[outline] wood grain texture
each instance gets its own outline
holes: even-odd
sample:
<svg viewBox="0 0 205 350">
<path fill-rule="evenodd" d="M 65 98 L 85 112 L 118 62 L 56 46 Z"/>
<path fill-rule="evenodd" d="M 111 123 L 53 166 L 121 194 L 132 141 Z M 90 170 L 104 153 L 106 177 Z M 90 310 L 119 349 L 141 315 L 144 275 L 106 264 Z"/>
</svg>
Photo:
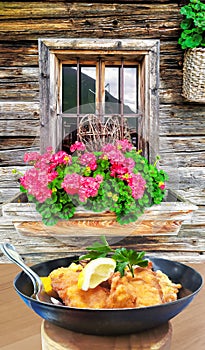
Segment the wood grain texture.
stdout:
<svg viewBox="0 0 205 350">
<path fill-rule="evenodd" d="M 154 329 L 142 332 L 128 336 L 120 336 L 116 337 L 112 336 L 107 337 L 105 336 L 95 336 L 78 333 L 63 329 L 51 324 L 46 321 L 42 323 L 41 330 L 42 350 L 91 350 L 89 349 L 96 350 L 100 349 L 103 350 L 144 350 L 148 349 L 163 350 L 169 350 L 171 345 L 172 327 L 170 322 Z"/>
</svg>

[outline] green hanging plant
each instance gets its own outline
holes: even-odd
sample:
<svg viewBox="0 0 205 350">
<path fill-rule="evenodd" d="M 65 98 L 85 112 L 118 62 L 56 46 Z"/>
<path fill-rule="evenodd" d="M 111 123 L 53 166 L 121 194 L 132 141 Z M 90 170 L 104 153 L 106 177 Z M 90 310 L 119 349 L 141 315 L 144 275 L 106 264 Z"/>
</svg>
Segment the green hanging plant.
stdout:
<svg viewBox="0 0 205 350">
<path fill-rule="evenodd" d="M 192 49 L 198 47 L 205 47 L 205 4 L 203 3 L 199 0 L 190 0 L 189 3 L 181 8 L 180 13 L 185 17 L 182 21 L 180 25 L 180 26 L 182 30 L 181 35 L 178 41 L 178 42 L 184 50 L 187 49 L 191 48 Z"/>
</svg>

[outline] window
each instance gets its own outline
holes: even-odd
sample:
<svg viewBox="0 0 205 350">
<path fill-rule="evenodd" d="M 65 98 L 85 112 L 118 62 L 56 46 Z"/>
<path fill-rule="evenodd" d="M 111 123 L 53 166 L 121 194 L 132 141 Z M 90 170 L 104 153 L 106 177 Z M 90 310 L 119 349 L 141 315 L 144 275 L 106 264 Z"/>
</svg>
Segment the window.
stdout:
<svg viewBox="0 0 205 350">
<path fill-rule="evenodd" d="M 129 137 L 136 148 L 140 148 L 140 138 L 138 138 L 141 114 L 138 111 L 137 83 L 138 79 L 138 66 L 137 62 L 127 61 L 117 61 L 108 57 L 103 59 L 99 57 L 94 61 L 77 59 L 68 61 L 68 63 L 62 63 L 62 124 L 63 131 L 62 142 L 62 148 L 68 151 L 70 145 L 78 139 L 84 142 L 88 142 L 99 149 L 103 142 L 111 142 L 113 138 L 118 138 Z M 115 128 L 115 134 L 111 131 Z M 89 126 L 89 120 L 91 125 Z"/>
<path fill-rule="evenodd" d="M 101 142 L 110 141 L 113 137 L 120 138 L 129 136 L 137 149 L 142 149 L 146 158 L 153 159 L 158 151 L 158 88 L 159 74 L 158 70 L 159 60 L 159 42 L 154 40 L 144 40 L 126 39 L 120 40 L 98 39 L 39 39 L 41 117 L 41 150 L 44 151 L 46 147 L 52 145 L 55 150 L 62 149 L 68 151 L 71 143 L 78 139 L 97 146 Z"/>
</svg>

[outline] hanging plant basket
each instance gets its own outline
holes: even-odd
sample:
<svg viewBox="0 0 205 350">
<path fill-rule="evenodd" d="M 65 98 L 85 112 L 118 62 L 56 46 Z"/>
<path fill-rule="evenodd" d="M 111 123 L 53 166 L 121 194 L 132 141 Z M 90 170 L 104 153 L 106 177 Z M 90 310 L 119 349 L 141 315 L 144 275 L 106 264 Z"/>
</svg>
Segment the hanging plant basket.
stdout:
<svg viewBox="0 0 205 350">
<path fill-rule="evenodd" d="M 194 102 L 205 103 L 205 48 L 195 48 L 193 49 L 188 49 L 185 53 L 184 57 L 183 72 L 183 82 L 182 95 L 188 100 Z"/>
</svg>

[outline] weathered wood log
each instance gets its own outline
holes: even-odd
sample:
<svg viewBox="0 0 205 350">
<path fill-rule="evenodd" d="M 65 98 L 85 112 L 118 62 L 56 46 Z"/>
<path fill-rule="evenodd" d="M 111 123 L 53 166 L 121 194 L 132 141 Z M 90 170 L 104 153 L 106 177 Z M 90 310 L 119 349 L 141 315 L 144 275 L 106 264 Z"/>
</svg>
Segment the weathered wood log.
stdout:
<svg viewBox="0 0 205 350">
<path fill-rule="evenodd" d="M 7 150 L 0 151 L 0 163 L 6 165 L 12 166 L 19 165 L 25 165 L 23 160 L 25 152 L 39 151 L 39 147 L 35 147 L 31 147 L 19 149 L 13 149 L 11 153 L 11 149 Z"/>
<path fill-rule="evenodd" d="M 5 40 L 7 41 L 0 41 L 0 66 L 3 67 L 30 67 L 34 66 L 38 67 L 38 48 L 36 40 L 34 42 L 34 45 L 32 41 L 18 41 L 12 42 Z"/>
<path fill-rule="evenodd" d="M 32 99 L 36 101 L 39 99 L 39 87 L 37 82 L 27 82 L 25 83 L 17 83 L 19 84 L 14 83 L 0 84 L 0 90 L 1 98 L 4 99 L 16 99 L 20 101 L 23 100 L 23 101 Z"/>
<path fill-rule="evenodd" d="M 166 106 L 161 105 L 160 110 L 160 117 L 159 121 L 160 125 L 160 136 L 178 136 L 179 139 L 181 139 L 181 136 L 197 135 L 201 135 L 201 136 L 205 134 L 205 108 L 201 105 L 195 106 L 195 108 L 192 106 L 179 106 L 175 107 L 170 105 Z"/>
<path fill-rule="evenodd" d="M 18 188 L 14 188 L 10 187 L 9 188 L 5 188 L 6 184 L 5 183 L 3 188 L 0 188 L 0 203 L 3 203 L 7 201 L 17 194 L 18 194 L 19 190 Z"/>
<path fill-rule="evenodd" d="M 178 190 L 178 193 L 182 196 L 188 200 L 192 203 L 194 202 L 197 206 L 197 204 L 205 206 L 205 188 L 189 188 L 191 189 L 183 190 Z"/>
<path fill-rule="evenodd" d="M 24 137 L 26 138 L 20 137 L 16 138 L 16 137 L 11 138 L 7 137 L 1 137 L 1 150 L 9 150 L 9 152 L 13 151 L 16 147 L 16 149 L 19 148 L 23 149 L 24 148 L 26 153 L 26 150 L 31 148 L 32 147 L 39 147 L 39 143 L 40 143 L 39 139 L 40 138 L 35 135 L 35 137 Z M 9 177 L 9 174 L 8 175 Z"/>
<path fill-rule="evenodd" d="M 15 83 L 13 82 L 20 84 L 18 83 L 27 82 L 34 82 L 34 81 L 38 82 L 38 78 L 39 70 L 37 66 L 36 68 L 30 67 L 7 67 L 1 70 L 1 82 L 4 83 L 11 83 L 9 82 Z"/>
<path fill-rule="evenodd" d="M 5 120 L 0 120 L 0 136 L 10 136 L 10 137 L 14 136 L 18 137 L 19 136 L 28 136 L 26 135 L 37 137 L 39 136 L 39 128 L 40 124 L 39 120 L 26 120 L 26 122 L 21 122 L 17 120 L 11 120 L 3 121 Z"/>
<path fill-rule="evenodd" d="M 179 137 L 181 138 L 169 136 L 171 137 L 160 137 L 161 145 L 160 151 L 164 153 L 173 153 L 190 152 L 194 152 L 196 149 L 199 153 L 203 151 L 205 151 L 205 136 L 198 136 L 192 135 L 194 136 L 183 136 Z M 202 167 L 203 165 L 204 167 L 205 163 L 202 163 Z"/>
<path fill-rule="evenodd" d="M 32 19 L 45 18 L 50 18 L 64 18 L 71 16 L 74 18 L 79 18 L 79 12 L 83 19 L 86 15 L 89 17 L 99 17 L 110 16 L 114 13 L 123 17 L 125 16 L 125 9 L 129 16 L 136 14 L 143 16 L 149 15 L 148 18 L 152 18 L 156 20 L 156 13 L 158 10 L 158 19 L 165 19 L 166 15 L 170 16 L 173 20 L 177 18 L 181 18 L 178 5 L 174 1 L 158 1 L 153 4 L 153 2 L 149 3 L 149 1 L 144 2 L 142 1 L 129 1 L 125 4 L 121 1 L 117 1 L 111 4 L 101 3 L 100 12 L 99 11 L 99 1 L 94 1 L 88 5 L 85 1 L 74 2 L 68 1 L 69 5 L 62 1 L 58 1 L 58 6 L 53 7 L 53 2 L 49 1 L 46 4 L 42 2 L 35 2 L 35 6 L 30 2 L 24 2 L 24 6 L 18 2 L 12 1 L 13 2 L 5 1 L 3 5 L 2 17 L 5 21 L 10 18 L 19 19 L 19 18 L 26 19 L 31 18 L 31 9 L 32 11 Z M 170 8 L 170 2 L 173 4 Z"/>
<path fill-rule="evenodd" d="M 205 153 L 204 151 L 198 152 L 197 150 L 194 152 L 187 152 L 177 153 L 177 154 L 173 152 L 164 152 L 161 148 L 161 153 L 160 151 L 161 157 L 161 166 L 164 167 L 170 167 L 170 171 L 172 166 L 176 166 L 182 168 L 182 167 L 186 168 L 190 167 L 194 168 L 195 167 L 204 167 L 205 161 Z"/>
<path fill-rule="evenodd" d="M 34 120 L 39 119 L 39 102 L 36 102 L 36 104 L 33 100 L 32 102 L 28 101 L 27 102 L 23 101 L 19 102 L 15 101 L 1 101 L 0 110 L 0 120 L 7 120 L 11 119 L 20 120 L 25 120 L 30 119 L 28 120 L 36 119 Z"/>
</svg>

